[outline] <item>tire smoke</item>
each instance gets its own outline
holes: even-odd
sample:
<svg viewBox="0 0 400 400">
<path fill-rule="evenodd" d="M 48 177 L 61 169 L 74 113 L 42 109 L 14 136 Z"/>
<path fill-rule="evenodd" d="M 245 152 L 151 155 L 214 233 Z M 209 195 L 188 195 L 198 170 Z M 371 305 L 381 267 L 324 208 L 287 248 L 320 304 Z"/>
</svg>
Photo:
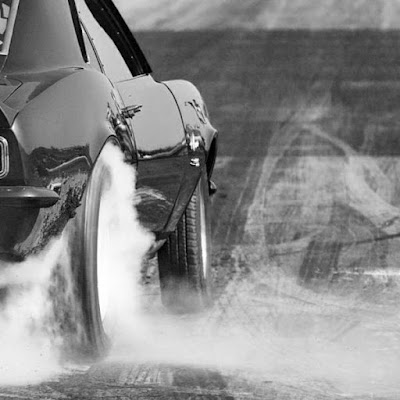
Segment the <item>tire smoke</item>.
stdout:
<svg viewBox="0 0 400 400">
<path fill-rule="evenodd" d="M 100 217 L 100 230 L 108 231 L 108 238 L 107 245 L 99 251 L 100 262 L 105 266 L 101 280 L 105 287 L 100 288 L 100 292 L 106 297 L 107 308 L 104 323 L 107 334 L 111 337 L 113 343 L 118 340 L 126 332 L 137 332 L 140 328 L 140 322 L 136 319 L 140 306 L 139 302 L 141 287 L 139 282 L 141 276 L 140 272 L 142 263 L 153 242 L 153 236 L 149 233 L 139 224 L 136 210 L 134 206 L 138 200 L 135 196 L 136 175 L 134 168 L 124 162 L 122 153 L 115 146 L 110 146 L 104 150 L 104 161 L 110 172 L 110 186 L 104 197 L 104 211 Z"/>
<path fill-rule="evenodd" d="M 0 268 L 0 342 L 1 346 L 0 369 L 0 385 L 22 385 L 39 383 L 65 373 L 74 368 L 70 359 L 65 360 L 70 338 L 64 336 L 62 324 L 66 323 L 73 326 L 67 334 L 73 332 L 79 336 L 81 320 L 74 305 L 75 294 L 72 285 L 69 239 L 73 231 L 69 223 L 61 236 L 55 239 L 40 253 L 32 256 L 20 263 L 1 263 Z M 103 150 L 104 161 L 110 173 L 111 185 L 104 198 L 104 212 L 99 229 L 107 229 L 109 236 L 108 244 L 98 252 L 108 267 L 102 281 L 107 283 L 106 291 L 111 305 L 104 322 L 105 328 L 111 339 L 118 339 L 118 332 L 131 331 L 136 327 L 135 315 L 137 314 L 139 285 L 140 269 L 142 261 L 153 241 L 152 235 L 148 233 L 139 225 L 135 208 L 135 169 L 124 162 L 122 153 L 114 146 L 109 145 Z"/>
<path fill-rule="evenodd" d="M 55 267 L 62 259 L 67 259 L 65 235 L 49 245 L 47 249 L 40 254 L 31 257 L 24 262 L 17 264 L 1 264 L 0 283 L 2 290 L 0 317 L 0 340 L 1 346 L 0 369 L 0 385 L 16 385 L 36 383 L 49 378 L 60 372 L 61 368 L 59 363 L 61 338 L 55 334 L 51 321 L 51 303 L 49 295 L 51 284 L 51 277 Z"/>
</svg>

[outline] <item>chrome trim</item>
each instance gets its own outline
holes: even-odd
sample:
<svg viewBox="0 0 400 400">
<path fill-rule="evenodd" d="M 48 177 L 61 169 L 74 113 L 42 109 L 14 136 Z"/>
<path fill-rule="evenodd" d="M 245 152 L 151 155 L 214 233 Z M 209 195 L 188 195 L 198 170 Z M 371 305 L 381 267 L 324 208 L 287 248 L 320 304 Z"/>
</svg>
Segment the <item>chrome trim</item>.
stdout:
<svg viewBox="0 0 400 400">
<path fill-rule="evenodd" d="M 197 168 L 200 167 L 201 163 L 200 165 L 200 158 L 199 158 L 195 157 L 197 158 L 192 158 L 190 161 L 190 165 Z"/>
<path fill-rule="evenodd" d="M 133 106 L 124 107 L 121 111 L 122 116 L 126 119 L 132 118 L 138 113 L 142 111 L 143 105 L 131 105 Z"/>
<path fill-rule="evenodd" d="M 52 206 L 60 200 L 60 196 L 55 192 L 42 187 L 20 186 L 0 186 L 0 207 L 34 208 L 47 208 Z"/>
<path fill-rule="evenodd" d="M 207 117 L 205 113 L 202 109 L 201 105 L 196 101 L 196 99 L 191 100 L 193 101 L 187 101 L 185 102 L 185 106 L 189 106 L 193 107 L 194 111 L 195 111 L 200 122 L 205 125 L 207 122 Z"/>
<path fill-rule="evenodd" d="M 139 160 L 151 160 L 169 157 L 173 156 L 179 153 L 183 150 L 186 149 L 186 141 L 185 138 L 182 142 L 171 148 L 166 149 L 162 149 L 158 152 L 153 155 L 147 154 L 139 150 L 138 154 L 139 156 Z"/>
<path fill-rule="evenodd" d="M 53 182 L 55 183 L 51 183 L 48 187 L 49 190 L 53 191 L 58 195 L 60 196 L 62 188 L 62 183 L 60 182 Z"/>
<path fill-rule="evenodd" d="M 91 164 L 86 156 L 78 156 L 61 164 L 55 167 L 50 169 L 46 168 L 46 172 L 50 174 L 60 173 L 69 168 L 71 168 L 80 164 L 86 164 L 87 168 L 91 168 Z"/>
<path fill-rule="evenodd" d="M 186 140 L 189 147 L 192 152 L 196 152 L 200 147 L 204 149 L 204 140 L 201 135 L 200 126 L 193 127 L 189 124 L 187 124 L 185 130 L 186 136 Z"/>
<path fill-rule="evenodd" d="M 0 179 L 4 178 L 8 175 L 9 171 L 9 148 L 7 140 L 3 137 L 0 137 Z"/>
</svg>

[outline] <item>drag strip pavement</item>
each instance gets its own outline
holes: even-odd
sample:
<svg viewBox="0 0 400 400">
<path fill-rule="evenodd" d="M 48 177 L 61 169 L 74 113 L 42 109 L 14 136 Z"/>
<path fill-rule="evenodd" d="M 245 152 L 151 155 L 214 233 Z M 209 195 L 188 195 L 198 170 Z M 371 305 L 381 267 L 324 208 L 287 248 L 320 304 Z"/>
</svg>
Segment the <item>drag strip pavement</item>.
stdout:
<svg viewBox="0 0 400 400">
<path fill-rule="evenodd" d="M 215 320 L 220 324 L 236 322 L 249 333 L 249 343 L 253 342 L 255 351 L 260 360 L 252 359 L 259 371 L 277 374 L 273 380 L 301 387 L 319 389 L 326 395 L 336 393 L 352 395 L 372 393 L 391 396 L 399 392 L 398 374 L 400 366 L 399 293 L 400 272 L 398 262 L 400 239 L 400 209 L 392 204 L 396 202 L 393 184 L 380 167 L 389 164 L 397 171 L 400 161 L 393 157 L 378 159 L 357 153 L 346 143 L 324 131 L 321 123 L 333 110 L 328 98 L 314 98 L 315 102 L 303 105 L 284 129 L 277 132 L 271 142 L 245 226 L 247 244 L 235 247 L 235 258 L 246 264 L 251 271 L 244 276 L 239 274 L 229 284 L 220 302 Z"/>
</svg>

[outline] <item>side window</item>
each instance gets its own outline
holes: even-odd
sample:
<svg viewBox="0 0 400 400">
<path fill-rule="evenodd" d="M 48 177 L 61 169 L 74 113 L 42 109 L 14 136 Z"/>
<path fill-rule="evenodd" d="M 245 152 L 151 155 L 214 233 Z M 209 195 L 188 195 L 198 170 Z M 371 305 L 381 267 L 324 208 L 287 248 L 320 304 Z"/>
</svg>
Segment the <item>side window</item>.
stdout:
<svg viewBox="0 0 400 400">
<path fill-rule="evenodd" d="M 11 40 L 11 36 L 12 34 L 18 6 L 18 0 L 4 0 L 0 2 L 0 54 L 7 54 Z"/>
<path fill-rule="evenodd" d="M 89 60 L 89 64 L 99 71 L 102 72 L 103 70 L 95 50 L 93 47 L 93 43 L 92 43 L 84 26 L 82 26 L 82 33 L 84 41 L 85 46 Z"/>
<path fill-rule="evenodd" d="M 113 41 L 97 21 L 86 4 L 84 0 L 77 0 L 76 3 L 80 18 L 87 29 L 102 63 L 106 74 L 112 82 L 116 82 L 131 79 L 132 75 L 130 70 L 117 47 Z M 93 57 L 90 53 L 91 46 L 87 46 L 87 50 L 92 61 Z"/>
</svg>

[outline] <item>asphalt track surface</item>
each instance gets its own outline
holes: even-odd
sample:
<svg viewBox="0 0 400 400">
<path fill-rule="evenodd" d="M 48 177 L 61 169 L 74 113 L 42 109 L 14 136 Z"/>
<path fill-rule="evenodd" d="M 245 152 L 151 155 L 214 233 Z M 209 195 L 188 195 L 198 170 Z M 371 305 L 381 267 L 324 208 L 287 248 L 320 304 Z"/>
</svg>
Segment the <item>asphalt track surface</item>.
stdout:
<svg viewBox="0 0 400 400">
<path fill-rule="evenodd" d="M 400 395 L 400 278 L 400 135 L 400 32 L 309 32 L 305 31 L 245 32 L 198 32 L 181 33 L 139 33 L 138 37 L 160 79 L 186 78 L 198 85 L 208 103 L 212 119 L 221 132 L 219 157 L 214 176 L 219 188 L 213 203 L 213 266 L 216 303 L 210 312 L 196 317 L 177 317 L 161 314 L 154 264 L 146 267 L 144 283 L 148 312 L 155 315 L 155 331 L 163 325 L 169 337 L 180 327 L 178 350 L 162 357 L 155 344 L 141 351 L 153 355 L 148 358 L 111 359 L 64 375 L 53 381 L 33 386 L 0 388 L 0 398 L 93 399 L 398 399 Z M 199 354 L 189 358 L 183 349 L 188 342 L 196 344 Z"/>
</svg>

